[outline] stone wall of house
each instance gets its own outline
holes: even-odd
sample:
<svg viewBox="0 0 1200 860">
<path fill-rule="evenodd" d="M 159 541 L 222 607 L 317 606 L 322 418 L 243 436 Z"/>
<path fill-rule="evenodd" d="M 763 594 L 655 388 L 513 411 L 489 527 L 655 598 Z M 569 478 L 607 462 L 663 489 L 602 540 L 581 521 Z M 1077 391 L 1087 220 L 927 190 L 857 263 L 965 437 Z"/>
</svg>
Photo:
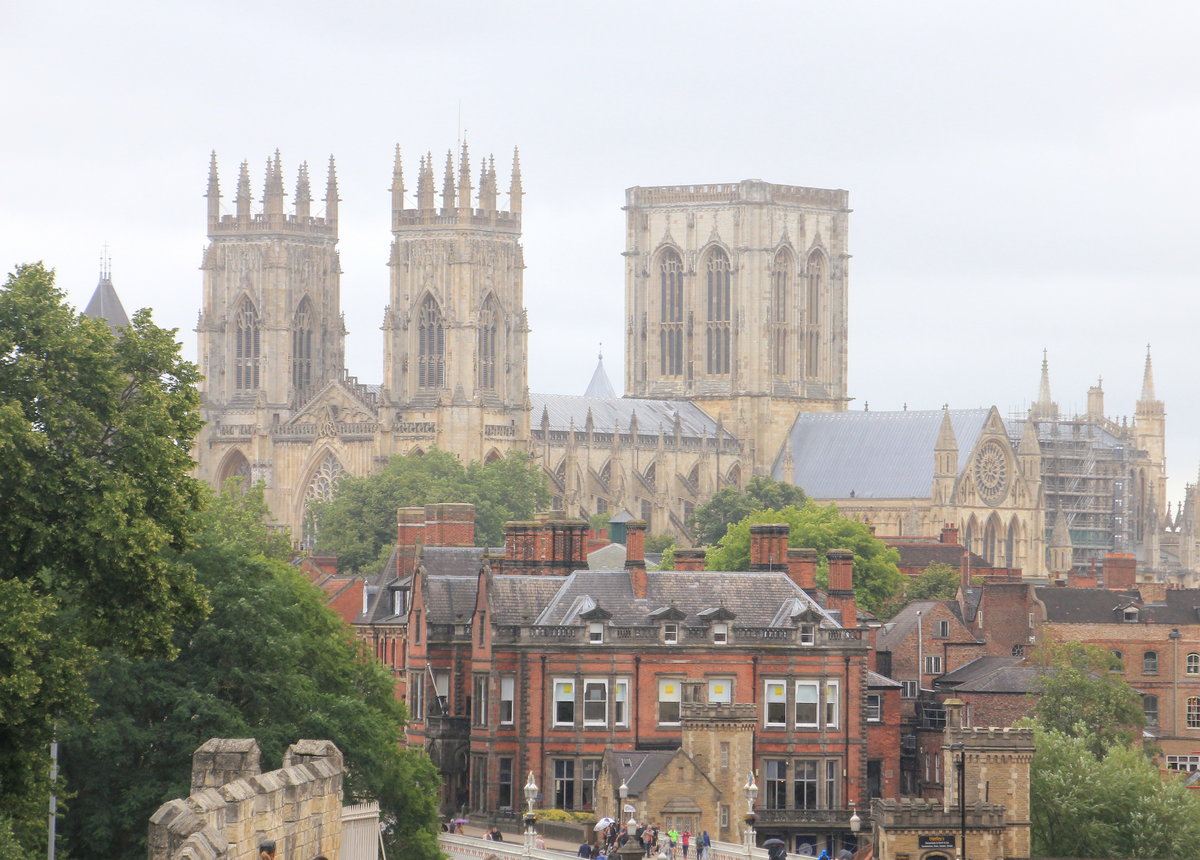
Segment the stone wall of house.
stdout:
<svg viewBox="0 0 1200 860">
<path fill-rule="evenodd" d="M 324 856 L 337 860 L 341 837 L 343 757 L 332 741 L 302 739 L 288 748 L 281 768 L 264 774 L 259 771 L 260 752 L 255 739 L 213 739 L 206 742 L 194 753 L 190 796 L 164 803 L 150 819 L 148 860 L 252 860 L 262 839 L 275 839 L 280 858 Z"/>
</svg>

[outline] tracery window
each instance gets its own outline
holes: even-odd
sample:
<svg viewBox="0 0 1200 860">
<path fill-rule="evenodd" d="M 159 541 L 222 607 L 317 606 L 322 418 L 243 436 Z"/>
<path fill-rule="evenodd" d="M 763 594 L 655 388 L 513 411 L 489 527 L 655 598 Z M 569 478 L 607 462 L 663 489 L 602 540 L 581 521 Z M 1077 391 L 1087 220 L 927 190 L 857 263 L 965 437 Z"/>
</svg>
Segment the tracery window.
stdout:
<svg viewBox="0 0 1200 860">
<path fill-rule="evenodd" d="M 805 371 L 808 378 L 817 378 L 820 374 L 820 327 L 821 305 L 825 282 L 825 257 L 819 252 L 815 252 L 808 258 L 807 273 L 807 283 L 805 307 Z"/>
<path fill-rule="evenodd" d="M 445 328 L 442 313 L 435 299 L 431 296 L 427 296 L 420 307 L 418 314 L 418 388 L 442 388 L 445 384 Z"/>
<path fill-rule="evenodd" d="M 776 254 L 771 273 L 771 300 L 768 320 L 770 343 L 771 367 L 773 375 L 785 375 L 788 371 L 788 339 L 787 334 L 788 310 L 791 299 L 791 279 L 794 266 L 792 255 L 785 247 Z"/>
<path fill-rule="evenodd" d="M 493 301 L 489 300 L 480 313 L 477 350 L 478 354 L 478 384 L 480 389 L 487 390 L 496 390 L 496 337 L 499 314 Z"/>
<path fill-rule="evenodd" d="M 310 301 L 306 296 L 299 305 L 293 322 L 292 349 L 292 384 L 295 389 L 306 389 L 312 384 L 313 358 L 313 315 Z"/>
<path fill-rule="evenodd" d="M 721 248 L 713 248 L 708 255 L 706 263 L 707 309 L 706 346 L 706 371 L 710 374 L 726 374 L 730 373 L 731 287 L 732 273 L 728 255 Z"/>
<path fill-rule="evenodd" d="M 659 264 L 660 284 L 660 373 L 665 376 L 677 376 L 683 374 L 684 311 L 683 270 L 682 260 L 675 250 L 668 248 L 661 255 Z"/>
<path fill-rule="evenodd" d="M 252 302 L 244 298 L 237 311 L 234 319 L 235 331 L 235 390 L 256 390 L 260 384 L 261 329 L 258 314 Z"/>
<path fill-rule="evenodd" d="M 346 473 L 336 456 L 331 452 L 327 452 L 321 463 L 313 474 L 306 488 L 304 497 L 305 511 L 303 519 L 301 541 L 303 546 L 310 548 L 314 545 L 316 536 L 315 525 L 309 512 L 309 503 L 313 501 L 327 501 L 331 499 L 337 484 Z"/>
</svg>

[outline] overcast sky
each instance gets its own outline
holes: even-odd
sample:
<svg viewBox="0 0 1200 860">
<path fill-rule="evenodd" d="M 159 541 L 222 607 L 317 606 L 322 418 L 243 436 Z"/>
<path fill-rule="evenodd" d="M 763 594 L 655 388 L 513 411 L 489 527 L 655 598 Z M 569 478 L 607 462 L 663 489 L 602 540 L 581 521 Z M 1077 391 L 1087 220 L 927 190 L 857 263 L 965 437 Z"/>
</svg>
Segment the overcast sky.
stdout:
<svg viewBox="0 0 1200 860">
<path fill-rule="evenodd" d="M 1133 415 L 1147 346 L 1152 343 L 1157 392 L 1168 412 L 1168 467 L 1174 501 L 1200 466 L 1200 403 L 1193 380 L 1197 339 L 1196 240 L 1200 222 L 1200 6 L 1194 3 L 1036 2 L 523 3 L 377 2 L 34 3 L 0 0 L 5 66 L 0 78 L 0 265 L 44 259 L 80 308 L 91 295 L 106 242 L 116 287 L 128 311 L 150 305 L 160 324 L 178 328 L 188 357 L 194 358 L 209 151 L 217 150 L 226 205 L 231 207 L 238 163 L 249 159 L 256 199 L 267 154 L 280 147 L 289 194 L 302 160 L 320 176 L 330 154 L 337 156 L 347 363 L 363 382 L 381 381 L 381 319 L 387 296 L 391 160 L 400 143 L 412 188 L 419 154 L 431 149 L 439 166 L 464 127 L 473 157 L 495 152 L 504 190 L 513 146 L 521 147 L 524 184 L 525 303 L 529 311 L 532 391 L 582 394 L 601 343 L 615 388 L 623 381 L 623 199 L 628 186 L 728 182 L 749 178 L 850 191 L 850 391 L 855 409 L 998 406 L 1004 415 L 1024 410 L 1036 394 L 1043 347 L 1049 351 L 1053 396 L 1067 412 L 1084 411 L 1086 389 L 1102 376 L 1109 416 Z"/>
</svg>

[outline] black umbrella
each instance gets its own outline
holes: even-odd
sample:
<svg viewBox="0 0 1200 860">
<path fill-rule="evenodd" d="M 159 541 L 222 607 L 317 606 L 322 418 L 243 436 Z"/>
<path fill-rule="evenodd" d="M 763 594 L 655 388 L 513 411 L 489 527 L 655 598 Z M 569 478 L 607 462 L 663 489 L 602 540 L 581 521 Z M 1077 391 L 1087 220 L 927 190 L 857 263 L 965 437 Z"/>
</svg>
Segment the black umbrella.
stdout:
<svg viewBox="0 0 1200 860">
<path fill-rule="evenodd" d="M 782 839 L 776 838 L 771 838 L 766 840 L 762 843 L 762 847 L 768 848 L 776 846 L 781 846 L 786 847 L 786 843 Z"/>
</svg>

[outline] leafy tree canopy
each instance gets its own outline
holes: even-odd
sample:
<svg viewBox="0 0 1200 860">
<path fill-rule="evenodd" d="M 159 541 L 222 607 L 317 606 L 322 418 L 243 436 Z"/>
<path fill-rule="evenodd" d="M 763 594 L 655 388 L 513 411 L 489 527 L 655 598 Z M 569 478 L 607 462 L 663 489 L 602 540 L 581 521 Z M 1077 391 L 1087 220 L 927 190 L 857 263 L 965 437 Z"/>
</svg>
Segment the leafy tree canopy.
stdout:
<svg viewBox="0 0 1200 860">
<path fill-rule="evenodd" d="M 1110 858 L 1200 858 L 1200 799 L 1184 785 L 1180 775 L 1161 775 L 1157 767 L 1140 749 L 1117 743 L 1104 749 L 1098 759 L 1089 738 L 1039 727 L 1035 729 L 1035 753 L 1032 765 L 1030 797 L 1033 856 L 1045 857 Z"/>
<path fill-rule="evenodd" d="M 503 523 L 513 520 L 527 520 L 551 502 L 543 472 L 522 452 L 510 452 L 506 458 L 486 464 L 464 464 L 453 455 L 436 449 L 421 456 L 394 456 L 382 470 L 364 478 L 346 477 L 339 482 L 332 501 L 313 505 L 319 551 L 337 554 L 342 571 L 367 573 L 379 568 L 387 558 L 396 539 L 396 509 L 438 503 L 469 503 L 476 506 L 476 545 L 497 546 L 503 543 Z"/>
<path fill-rule="evenodd" d="M 950 565 L 934 561 L 923 571 L 915 577 L 906 577 L 899 592 L 879 610 L 879 617 L 885 621 L 910 602 L 916 600 L 947 600 L 955 597 L 960 583 L 960 572 Z"/>
<path fill-rule="evenodd" d="M 17 267 L 0 288 L 0 689 L 0 807 L 9 820 L 0 827 L 30 853 L 44 853 L 49 743 L 58 725 L 78 720 L 89 705 L 80 679 L 102 645 L 130 655 L 172 653 L 174 626 L 202 615 L 207 604 L 192 571 L 176 557 L 188 544 L 200 498 L 199 484 L 188 476 L 191 446 L 199 427 L 196 367 L 180 358 L 174 332 L 155 327 L 147 311 L 139 311 L 117 337 L 103 320 L 84 318 L 67 305 L 50 269 L 34 264 Z"/>
<path fill-rule="evenodd" d="M 1117 657 L 1099 646 L 1077 642 L 1046 642 L 1039 646 L 1030 659 L 1042 668 L 1036 680 L 1038 700 L 1031 714 L 1043 728 L 1083 740 L 1094 756 L 1101 757 L 1112 746 L 1128 746 L 1139 736 L 1145 724 L 1141 696 L 1120 677 L 1121 664 Z"/>
<path fill-rule="evenodd" d="M 756 476 L 748 481 L 744 490 L 740 491 L 732 487 L 723 488 L 708 502 L 695 509 L 689 525 L 697 546 L 713 546 L 724 536 L 729 525 L 739 522 L 754 511 L 763 510 L 778 510 L 788 506 L 802 507 L 808 501 L 805 493 L 798 487 L 763 476 Z"/>
<path fill-rule="evenodd" d="M 91 678 L 91 693 L 99 705 L 93 724 L 73 730 L 63 747 L 63 764 L 69 785 L 77 794 L 63 820 L 64 838 L 72 855 L 81 858 L 144 858 L 148 817 L 166 800 L 188 795 L 192 752 L 210 737 L 255 737 L 262 749 L 265 769 L 279 766 L 287 746 L 300 738 L 328 738 L 339 746 L 347 762 L 345 789 L 349 799 L 377 798 L 390 824 L 388 853 L 393 856 L 436 858 L 436 772 L 424 753 L 400 749 L 405 716 L 386 669 L 366 656 L 342 621 L 325 607 L 324 595 L 284 560 L 285 543 L 263 525 L 268 514 L 259 488 L 243 494 L 232 486 L 212 501 L 202 520 L 195 545 L 180 560 L 194 567 L 202 584 L 211 590 L 213 610 L 207 619 L 179 627 L 175 637 L 178 658 L 135 660 L 113 652 Z"/>
<path fill-rule="evenodd" d="M 747 570 L 749 565 L 750 525 L 767 523 L 786 523 L 789 527 L 789 546 L 815 548 L 818 553 L 818 584 L 825 588 L 828 580 L 827 551 L 831 549 L 847 549 L 854 553 L 854 584 L 856 600 L 861 607 L 874 612 L 898 591 L 904 582 L 898 569 L 899 553 L 873 536 L 865 524 L 841 516 L 834 505 L 820 506 L 810 501 L 801 506 L 787 506 L 781 509 L 755 511 L 729 527 L 717 546 L 710 548 L 705 559 L 710 570 Z"/>
</svg>

